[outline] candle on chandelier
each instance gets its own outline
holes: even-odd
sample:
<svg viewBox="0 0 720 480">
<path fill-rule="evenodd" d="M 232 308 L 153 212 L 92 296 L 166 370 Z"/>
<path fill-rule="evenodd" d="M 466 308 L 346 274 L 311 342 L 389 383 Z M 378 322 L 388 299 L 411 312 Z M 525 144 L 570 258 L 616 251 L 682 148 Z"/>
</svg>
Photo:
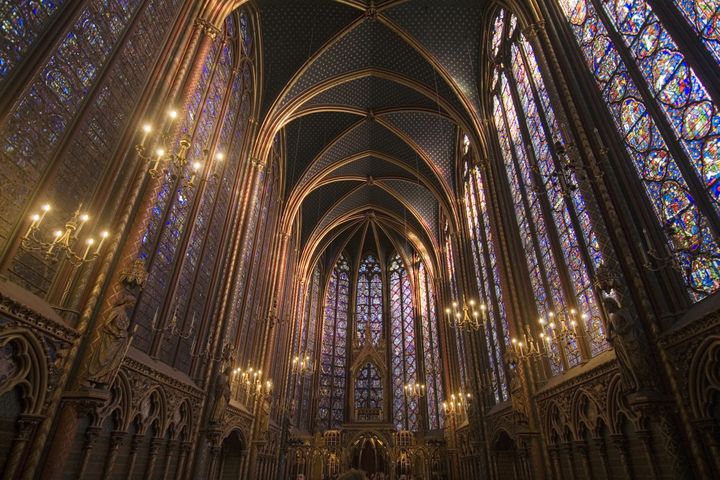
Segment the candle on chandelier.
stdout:
<svg viewBox="0 0 720 480">
<path fill-rule="evenodd" d="M 86 249 L 82 258 L 84 260 L 86 260 L 90 251 L 91 248 L 94 243 L 94 239 L 92 238 L 88 238 L 86 241 L 87 247 L 86 245 Z"/>
<path fill-rule="evenodd" d="M 95 255 L 99 255 L 101 249 L 104 242 L 109 236 L 109 232 L 107 231 L 103 231 L 100 235 L 101 239 L 94 253 Z"/>
<path fill-rule="evenodd" d="M 53 252 L 54 247 L 63 234 L 63 232 L 57 229 L 54 233 L 54 239 L 52 243 L 50 245 L 47 252 L 49 254 Z"/>
</svg>

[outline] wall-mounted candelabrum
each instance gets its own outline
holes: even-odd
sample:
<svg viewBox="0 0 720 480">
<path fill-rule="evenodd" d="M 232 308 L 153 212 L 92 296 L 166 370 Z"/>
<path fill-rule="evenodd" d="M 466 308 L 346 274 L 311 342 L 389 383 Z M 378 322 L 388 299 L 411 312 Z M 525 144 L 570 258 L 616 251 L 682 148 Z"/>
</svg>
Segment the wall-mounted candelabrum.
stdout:
<svg viewBox="0 0 720 480">
<path fill-rule="evenodd" d="M 52 240 L 47 240 L 47 235 L 41 231 L 47 217 L 52 208 L 50 204 L 46 204 L 41 207 L 40 212 L 34 214 L 30 217 L 31 222 L 25 234 L 21 240 L 21 247 L 24 251 L 42 253 L 46 259 L 55 262 L 63 259 L 75 266 L 94 261 L 99 255 L 105 242 L 109 236 L 109 231 L 100 231 L 98 242 L 92 234 L 80 242 L 80 234 L 91 217 L 88 213 L 84 213 L 81 205 L 65 223 L 63 228 L 55 230 L 52 234 Z"/>
<path fill-rule="evenodd" d="M 171 336 L 176 336 L 183 339 L 189 339 L 193 334 L 196 321 L 196 316 L 194 311 L 193 314 L 190 326 L 188 332 L 178 327 L 177 312 L 177 307 L 176 307 L 170 320 L 165 326 L 158 326 L 159 316 L 159 307 L 155 312 L 153 318 L 151 327 L 154 333 L 159 333 L 168 334 Z"/>
<path fill-rule="evenodd" d="M 252 367 L 248 367 L 245 371 L 240 368 L 233 369 L 233 383 L 235 386 L 236 397 L 242 391 L 244 394 L 246 402 L 249 405 L 251 399 L 256 400 L 263 400 L 271 395 L 273 386 L 272 381 L 263 379 L 261 370 L 257 370 Z"/>
<path fill-rule="evenodd" d="M 463 296 L 462 306 L 458 301 L 453 301 L 450 307 L 445 308 L 446 317 L 451 327 L 466 331 L 478 331 L 480 327 L 487 317 L 487 306 L 483 303 L 479 304 L 474 300 L 466 301 Z"/>
<path fill-rule="evenodd" d="M 160 175 L 164 170 L 170 170 L 173 175 L 180 175 L 187 162 L 187 153 L 191 145 L 191 137 L 188 135 L 183 135 L 179 141 L 177 147 L 172 145 L 172 126 L 178 117 L 178 112 L 171 108 L 167 113 L 167 121 L 164 129 L 154 138 L 149 142 L 155 146 L 149 148 L 145 146 L 154 130 L 154 127 L 149 123 L 142 124 L 142 137 L 140 143 L 136 145 L 136 150 L 140 158 L 148 163 L 150 166 L 149 172 L 151 176 L 156 177 Z"/>
<path fill-rule="evenodd" d="M 571 359 L 580 355 L 584 345 L 589 345 L 592 338 L 601 338 L 603 333 L 599 322 L 588 322 L 589 317 L 586 313 L 579 314 L 576 309 L 572 308 L 558 315 L 552 312 L 538 320 L 539 330 L 538 334 L 533 334 L 529 325 L 525 325 L 525 331 L 521 338 L 512 338 L 510 348 L 519 360 L 535 360 L 544 357 L 548 358 L 552 364 L 567 369 L 569 365 L 575 363 Z"/>
<path fill-rule="evenodd" d="M 452 393 L 443 403 L 443 409 L 447 417 L 452 418 L 459 416 L 467 416 L 467 411 L 472 400 L 472 395 L 461 390 L 457 393 Z"/>
<path fill-rule="evenodd" d="M 426 393 L 426 388 L 424 384 L 415 382 L 411 383 L 405 385 L 404 388 L 405 396 L 412 400 L 418 400 L 424 397 Z"/>
<path fill-rule="evenodd" d="M 314 370 L 314 366 L 312 361 L 310 355 L 304 354 L 293 357 L 291 368 L 293 373 L 299 376 L 307 376 L 312 375 Z"/>
</svg>

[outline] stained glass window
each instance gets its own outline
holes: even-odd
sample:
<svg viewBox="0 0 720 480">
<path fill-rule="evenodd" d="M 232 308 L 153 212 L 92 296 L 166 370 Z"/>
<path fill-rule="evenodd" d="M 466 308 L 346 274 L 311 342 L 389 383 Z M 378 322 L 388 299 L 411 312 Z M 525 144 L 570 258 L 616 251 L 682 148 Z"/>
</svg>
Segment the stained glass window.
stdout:
<svg viewBox="0 0 720 480">
<path fill-rule="evenodd" d="M 320 363 L 317 418 L 316 423 L 316 428 L 321 431 L 336 428 L 345 420 L 345 413 L 344 408 L 345 398 L 347 359 L 347 336 L 350 281 L 350 267 L 343 255 L 338 261 L 331 274 L 325 296 L 322 330 L 322 344 L 320 348 Z"/>
<path fill-rule="evenodd" d="M 377 366 L 373 362 L 368 362 L 361 367 L 356 375 L 354 389 L 355 410 L 357 413 L 357 420 L 364 421 L 378 421 L 378 415 L 382 413 L 383 399 L 383 382 Z"/>
<path fill-rule="evenodd" d="M 360 265 L 358 274 L 356 306 L 355 334 L 359 344 L 362 344 L 365 340 L 366 329 L 369 324 L 373 344 L 378 345 L 382 336 L 383 326 L 382 316 L 383 308 L 383 289 L 381 272 L 381 268 L 379 263 L 374 255 L 368 254 Z"/>
<path fill-rule="evenodd" d="M 445 266 L 447 270 L 451 298 L 455 299 L 459 299 L 459 292 L 456 278 L 455 277 L 455 270 L 454 255 L 451 236 L 450 237 L 449 226 L 446 225 L 445 232 L 445 246 L 444 250 L 445 262 Z M 458 362 L 460 381 L 463 388 L 467 385 L 466 364 L 462 359 L 466 359 L 465 350 L 465 340 L 461 331 L 455 329 L 454 333 Z"/>
<path fill-rule="evenodd" d="M 311 359 L 315 359 L 315 338 L 317 331 L 317 323 L 319 312 L 321 275 L 319 266 L 316 266 L 306 291 L 300 297 L 304 303 L 303 316 L 296 348 L 293 356 L 304 355 Z M 296 403 L 297 425 L 310 430 L 309 419 L 312 390 L 312 383 L 313 377 L 303 376 L 296 379 L 296 398 L 300 398 Z"/>
<path fill-rule="evenodd" d="M 202 108 L 197 109 L 201 112 L 195 122 L 192 100 L 181 127 L 192 138 L 192 145 L 188 155 L 188 164 L 178 180 L 168 175 L 163 179 L 169 183 L 170 193 L 169 198 L 163 198 L 163 203 L 168 202 L 167 207 L 158 204 L 154 206 L 163 223 L 159 229 L 157 243 L 152 251 L 141 251 L 141 256 L 146 256 L 146 265 L 148 269 L 148 278 L 138 301 L 135 318 L 140 327 L 149 329 L 156 312 L 160 313 L 159 323 L 163 323 L 162 312 L 167 294 L 177 288 L 171 283 L 175 264 L 197 263 L 197 252 L 192 252 L 193 244 L 189 246 L 191 257 L 184 262 L 176 262 L 177 258 L 182 258 L 179 253 L 196 196 L 199 188 L 187 188 L 192 175 L 191 166 L 192 162 L 203 161 L 201 150 L 205 147 L 209 136 L 218 120 L 218 105 L 227 89 L 229 72 L 232 67 L 231 49 L 227 45 L 213 59 L 207 59 L 202 69 L 209 71 L 206 78 L 201 77 L 201 86 L 208 85 L 200 94 Z M 178 324 L 183 325 L 184 308 L 182 304 L 189 294 L 190 282 L 187 281 L 177 287 L 187 289 L 176 297 L 177 301 L 166 309 L 165 317 L 173 316 Z M 171 342 L 164 341 L 162 347 L 161 358 L 168 363 L 173 363 Z M 198 210 L 199 219 L 203 223 L 210 211 Z M 149 344 L 138 343 L 139 348 L 149 348 Z M 155 332 L 149 332 L 148 338 Z"/>
<path fill-rule="evenodd" d="M 64 0 L 46 1 L 39 2 L 27 0 L 15 1 L 2 0 L 0 4 L 0 86 L 11 72 L 23 58 L 37 39 L 64 4 Z"/>
<path fill-rule="evenodd" d="M 503 352 L 510 343 L 508 326 L 506 317 L 494 243 L 490 227 L 483 183 L 479 168 L 467 166 L 466 170 L 465 191 L 465 202 L 475 270 L 475 275 L 482 303 L 485 307 L 487 318 L 483 325 L 487 352 L 487 361 L 490 370 L 486 376 L 497 403 L 508 399 L 508 395 L 503 358 Z"/>
<path fill-rule="evenodd" d="M 440 408 L 441 403 L 444 398 L 441 372 L 442 362 L 440 355 L 440 340 L 438 330 L 438 321 L 434 285 L 423 261 L 419 260 L 418 273 L 418 291 L 421 320 L 424 369 L 426 390 L 428 427 L 430 430 L 442 428 L 444 424 L 444 413 Z"/>
<path fill-rule="evenodd" d="M 133 111 L 177 13 L 180 0 L 114 1 L 92 0 L 83 3 L 60 36 L 47 43 L 56 46 L 41 63 L 9 110 L 0 129 L 0 184 L 0 202 L 4 205 L 0 217 L 0 247 L 22 218 L 24 206 L 52 200 L 57 218 L 67 218 L 80 203 L 89 204 L 99 188 L 129 123 Z M 0 2 L 0 63 L 4 62 L 5 48 L 21 47 L 15 41 L 18 34 L 23 35 L 22 44 L 27 46 L 39 38 L 37 34 L 52 22 L 51 17 L 65 2 L 21 2 Z M 46 268 L 42 257 L 19 252 L 9 272 L 12 279 L 41 295 L 45 293 L 57 269 L 50 265 Z M 44 182 L 42 189 L 36 188 L 40 181 Z M 5 77 L 0 74 L 0 85 Z"/>
<path fill-rule="evenodd" d="M 513 197 L 515 213 L 539 316 L 569 325 L 582 320 L 589 339 L 591 355 L 607 349 L 598 299 L 591 282 L 592 272 L 603 262 L 597 239 L 587 211 L 586 201 L 577 185 L 578 181 L 573 172 L 567 168 L 562 146 L 568 142 L 561 130 L 533 50 L 517 26 L 512 20 L 504 29 L 495 64 L 493 109 L 501 151 Z M 561 353 L 557 345 L 552 345 L 551 366 L 554 374 L 581 361 L 580 346 L 577 338 L 571 338 Z M 491 351 L 499 351 L 496 320 L 487 339 Z M 497 373 L 501 370 L 501 357 L 490 359 Z M 501 381 L 498 375 L 493 384 Z"/>
<path fill-rule="evenodd" d="M 417 401 L 406 397 L 404 389 L 405 385 L 418 382 L 415 325 L 415 318 L 412 289 L 410 278 L 400 255 L 396 254 L 390 258 L 388 271 L 390 286 L 390 317 L 391 365 L 393 396 L 393 418 L 396 428 L 413 431 L 418 430 L 418 415 L 419 407 Z"/>
<path fill-rule="evenodd" d="M 720 64 L 720 1 L 716 0 L 674 0 L 675 5 L 685 17 L 694 31 L 701 39 L 713 56 L 718 64 Z"/>
<path fill-rule="evenodd" d="M 720 289 L 720 251 L 716 237 L 710 226 L 720 210 L 720 192 L 717 173 L 720 165 L 720 115 L 716 104 L 687 60 L 686 55 L 700 55 L 704 52 L 684 52 L 659 19 L 646 0 L 627 1 L 559 0 L 591 73 L 623 140 L 627 154 L 644 187 L 657 219 L 667 238 L 668 245 L 684 272 L 689 294 L 696 301 Z M 717 60 L 717 1 L 677 1 L 673 2 Z"/>
</svg>

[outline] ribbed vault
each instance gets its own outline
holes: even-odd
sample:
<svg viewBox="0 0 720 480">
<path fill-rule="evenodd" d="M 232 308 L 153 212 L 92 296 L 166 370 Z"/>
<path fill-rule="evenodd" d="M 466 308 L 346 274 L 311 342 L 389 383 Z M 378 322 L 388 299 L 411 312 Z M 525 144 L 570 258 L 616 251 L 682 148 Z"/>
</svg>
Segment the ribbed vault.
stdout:
<svg viewBox="0 0 720 480">
<path fill-rule="evenodd" d="M 439 251 L 441 218 L 449 220 L 452 229 L 458 229 L 457 190 L 458 167 L 456 161 L 460 135 L 478 130 L 477 63 L 480 27 L 484 2 L 471 1 L 427 2 L 341 0 L 336 2 L 262 0 L 258 2 L 263 41 L 264 95 L 259 120 L 259 144 L 255 148 L 255 157 L 267 158 L 267 143 L 278 131 L 285 136 L 286 162 L 281 167 L 285 188 L 283 231 L 298 228 L 301 233 L 301 255 L 307 271 L 316 260 L 336 256 L 358 232 L 372 226 L 374 232 L 382 231 L 385 238 L 401 244 L 416 243 L 415 250 L 429 252 Z"/>
</svg>

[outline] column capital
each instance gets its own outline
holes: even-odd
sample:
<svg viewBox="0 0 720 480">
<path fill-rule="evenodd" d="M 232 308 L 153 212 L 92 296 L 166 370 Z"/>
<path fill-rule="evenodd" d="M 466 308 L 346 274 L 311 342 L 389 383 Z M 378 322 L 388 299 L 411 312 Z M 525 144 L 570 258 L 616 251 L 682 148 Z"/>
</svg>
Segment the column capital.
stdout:
<svg viewBox="0 0 720 480">
<path fill-rule="evenodd" d="M 221 30 L 217 27 L 210 21 L 204 18 L 198 17 L 195 21 L 195 25 L 199 27 L 201 31 L 207 35 L 214 41 L 221 32 Z"/>
</svg>

